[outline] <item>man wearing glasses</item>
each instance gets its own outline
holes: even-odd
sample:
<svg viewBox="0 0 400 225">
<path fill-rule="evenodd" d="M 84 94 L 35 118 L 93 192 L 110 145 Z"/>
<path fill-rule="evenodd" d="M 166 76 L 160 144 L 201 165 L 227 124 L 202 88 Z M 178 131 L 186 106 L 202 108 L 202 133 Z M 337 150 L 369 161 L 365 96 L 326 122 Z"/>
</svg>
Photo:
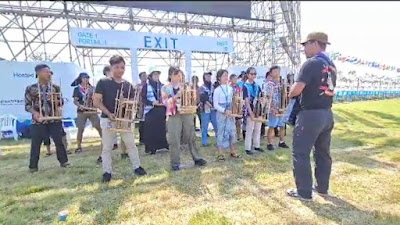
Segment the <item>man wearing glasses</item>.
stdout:
<svg viewBox="0 0 400 225">
<path fill-rule="evenodd" d="M 331 110 L 334 92 L 333 91 L 336 84 L 336 71 L 335 66 L 324 51 L 329 43 L 327 34 L 320 32 L 313 32 L 308 35 L 306 41 L 302 43 L 306 55 L 308 59 L 303 65 L 298 76 L 296 81 L 292 87 L 288 97 L 292 98 L 299 95 L 301 109 L 297 116 L 295 127 L 293 133 L 293 158 L 294 176 L 297 189 L 286 190 L 288 195 L 305 201 L 312 201 L 312 190 L 321 195 L 328 195 L 329 184 L 332 162 L 330 152 L 331 133 L 334 125 L 333 114 Z M 310 161 L 310 153 L 314 146 L 315 172 L 316 185 L 312 187 L 312 175 Z"/>
</svg>

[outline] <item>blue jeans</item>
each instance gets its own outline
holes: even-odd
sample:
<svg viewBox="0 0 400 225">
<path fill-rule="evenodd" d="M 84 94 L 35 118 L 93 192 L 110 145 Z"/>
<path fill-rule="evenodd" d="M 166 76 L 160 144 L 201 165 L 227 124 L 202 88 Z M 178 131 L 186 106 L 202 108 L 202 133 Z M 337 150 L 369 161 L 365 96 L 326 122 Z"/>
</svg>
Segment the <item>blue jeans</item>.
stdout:
<svg viewBox="0 0 400 225">
<path fill-rule="evenodd" d="M 207 140 L 208 128 L 210 121 L 212 125 L 214 130 L 215 136 L 217 136 L 218 129 L 217 126 L 216 114 L 216 110 L 211 110 L 211 112 L 209 113 L 202 112 L 201 115 L 201 123 L 202 141 L 201 139 L 202 145 L 206 145 L 208 142 Z"/>
</svg>

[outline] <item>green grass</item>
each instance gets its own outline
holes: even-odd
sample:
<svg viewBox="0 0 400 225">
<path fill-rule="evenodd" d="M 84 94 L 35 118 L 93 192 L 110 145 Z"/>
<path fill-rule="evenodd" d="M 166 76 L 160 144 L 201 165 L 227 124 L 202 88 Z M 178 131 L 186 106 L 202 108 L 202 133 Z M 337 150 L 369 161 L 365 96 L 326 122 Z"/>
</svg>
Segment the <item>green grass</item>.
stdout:
<svg viewBox="0 0 400 225">
<path fill-rule="evenodd" d="M 217 162 L 215 148 L 201 148 L 201 153 L 209 163 L 205 168 L 190 167 L 175 173 L 169 170 L 169 154 L 165 152 L 152 156 L 146 155 L 143 148 L 139 147 L 143 167 L 147 170 L 149 175 L 144 177 L 134 177 L 129 161 L 119 159 L 119 150 L 113 151 L 114 178 L 109 185 L 100 183 L 102 173 L 101 166 L 95 163 L 99 152 L 99 138 L 85 140 L 84 148 L 85 152 L 79 155 L 74 154 L 69 156 L 73 167 L 68 169 L 60 168 L 55 156 L 45 157 L 43 148 L 39 165 L 39 172 L 31 175 L 27 170 L 29 155 L 29 141 L 23 140 L 17 143 L 10 140 L 0 142 L 4 154 L 0 158 L 0 224 L 57 224 L 58 212 L 68 208 L 69 214 L 66 224 L 188 224 L 192 225 L 209 224 L 362 224 L 400 224 L 400 100 L 387 100 L 334 105 L 335 127 L 332 144 L 333 169 L 331 179 L 331 190 L 338 198 L 326 199 L 318 196 L 314 202 L 304 203 L 285 196 L 285 190 L 294 186 L 291 165 L 291 151 L 280 149 L 274 152 L 268 152 L 252 157 L 245 156 L 242 142 L 238 148 L 243 156 L 241 160 L 228 159 L 224 163 Z M 184 151 L 182 160 L 185 165 L 193 165 L 189 153 Z M 291 143 L 291 128 L 289 130 L 287 143 Z M 266 144 L 263 140 L 264 149 Z"/>
</svg>

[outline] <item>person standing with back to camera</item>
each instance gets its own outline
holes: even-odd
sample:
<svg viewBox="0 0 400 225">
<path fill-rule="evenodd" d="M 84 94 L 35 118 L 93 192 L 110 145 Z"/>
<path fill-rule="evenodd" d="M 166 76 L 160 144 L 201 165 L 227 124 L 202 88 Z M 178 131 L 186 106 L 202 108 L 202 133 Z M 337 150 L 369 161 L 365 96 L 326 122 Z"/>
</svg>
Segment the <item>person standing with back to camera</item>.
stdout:
<svg viewBox="0 0 400 225">
<path fill-rule="evenodd" d="M 332 162 L 330 153 L 331 133 L 334 126 L 333 114 L 331 109 L 333 101 L 334 91 L 336 84 L 336 68 L 325 52 L 327 46 L 329 43 L 327 34 L 320 32 L 313 32 L 308 35 L 306 41 L 301 43 L 304 47 L 305 53 L 308 59 L 303 65 L 298 76 L 296 81 L 292 87 L 288 97 L 292 98 L 296 96 L 300 96 L 300 103 L 301 109 L 297 117 L 293 134 L 293 158 L 294 176 L 297 189 L 291 189 L 287 190 L 287 195 L 306 201 L 310 201 L 313 199 L 312 190 L 321 195 L 327 195 L 328 193 Z M 312 175 L 310 161 L 310 151 L 314 146 L 315 173 L 316 185 L 312 187 Z"/>
</svg>

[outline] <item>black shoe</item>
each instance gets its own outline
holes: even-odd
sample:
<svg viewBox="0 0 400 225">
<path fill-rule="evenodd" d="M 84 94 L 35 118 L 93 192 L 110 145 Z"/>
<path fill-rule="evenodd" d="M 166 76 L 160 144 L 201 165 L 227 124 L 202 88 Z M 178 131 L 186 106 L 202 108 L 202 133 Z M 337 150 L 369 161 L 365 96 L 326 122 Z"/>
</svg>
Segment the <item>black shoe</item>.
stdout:
<svg viewBox="0 0 400 225">
<path fill-rule="evenodd" d="M 121 159 L 125 159 L 130 157 L 129 156 L 127 153 L 121 153 Z"/>
<path fill-rule="evenodd" d="M 199 128 L 195 128 L 196 133 L 197 131 L 201 131 L 200 130 Z"/>
<path fill-rule="evenodd" d="M 110 181 L 112 176 L 111 177 L 111 173 L 104 173 L 103 176 L 102 182 L 105 183 L 111 182 Z"/>
<path fill-rule="evenodd" d="M 29 172 L 32 173 L 39 171 L 38 170 L 38 168 L 29 168 Z"/>
<path fill-rule="evenodd" d="M 102 157 L 100 155 L 97 160 L 97 163 L 101 164 L 102 162 Z"/>
<path fill-rule="evenodd" d="M 135 169 L 134 172 L 136 175 L 142 176 L 147 174 L 147 172 L 141 167 L 139 167 Z"/>
<path fill-rule="evenodd" d="M 207 147 L 211 144 L 202 144 L 202 147 Z"/>
<path fill-rule="evenodd" d="M 266 152 L 261 148 L 254 148 L 254 150 L 261 152 Z"/>
<path fill-rule="evenodd" d="M 208 135 L 207 133 L 207 137 L 210 137 L 209 133 Z"/>
<path fill-rule="evenodd" d="M 77 148 L 75 151 L 76 154 L 82 153 L 83 152 L 82 148 Z"/>
<path fill-rule="evenodd" d="M 114 150 L 118 148 L 118 144 L 114 144 L 113 147 L 112 151 L 113 150 Z"/>
<path fill-rule="evenodd" d="M 199 160 L 195 160 L 195 165 L 199 166 L 203 166 L 206 165 L 207 162 L 203 159 L 197 159 Z"/>
<path fill-rule="evenodd" d="M 285 148 L 289 148 L 289 146 L 287 146 L 285 142 L 279 142 L 278 147 Z"/>
<path fill-rule="evenodd" d="M 69 150 L 65 151 L 68 153 L 66 154 L 71 154 L 73 153 Z"/>
<path fill-rule="evenodd" d="M 180 167 L 178 166 L 172 166 L 172 170 L 175 171 L 179 171 L 180 169 Z"/>
<path fill-rule="evenodd" d="M 246 154 L 249 155 L 253 155 L 254 153 L 252 151 L 248 150 L 246 150 Z"/>
<path fill-rule="evenodd" d="M 269 151 L 273 151 L 274 150 L 274 146 L 272 144 L 268 144 L 267 147 L 267 148 Z"/>
<path fill-rule="evenodd" d="M 61 163 L 61 167 L 66 168 L 70 168 L 71 167 L 70 163 L 66 162 L 62 164 Z"/>
<path fill-rule="evenodd" d="M 156 154 L 156 150 L 152 150 L 150 153 L 150 155 L 155 155 Z"/>
</svg>

